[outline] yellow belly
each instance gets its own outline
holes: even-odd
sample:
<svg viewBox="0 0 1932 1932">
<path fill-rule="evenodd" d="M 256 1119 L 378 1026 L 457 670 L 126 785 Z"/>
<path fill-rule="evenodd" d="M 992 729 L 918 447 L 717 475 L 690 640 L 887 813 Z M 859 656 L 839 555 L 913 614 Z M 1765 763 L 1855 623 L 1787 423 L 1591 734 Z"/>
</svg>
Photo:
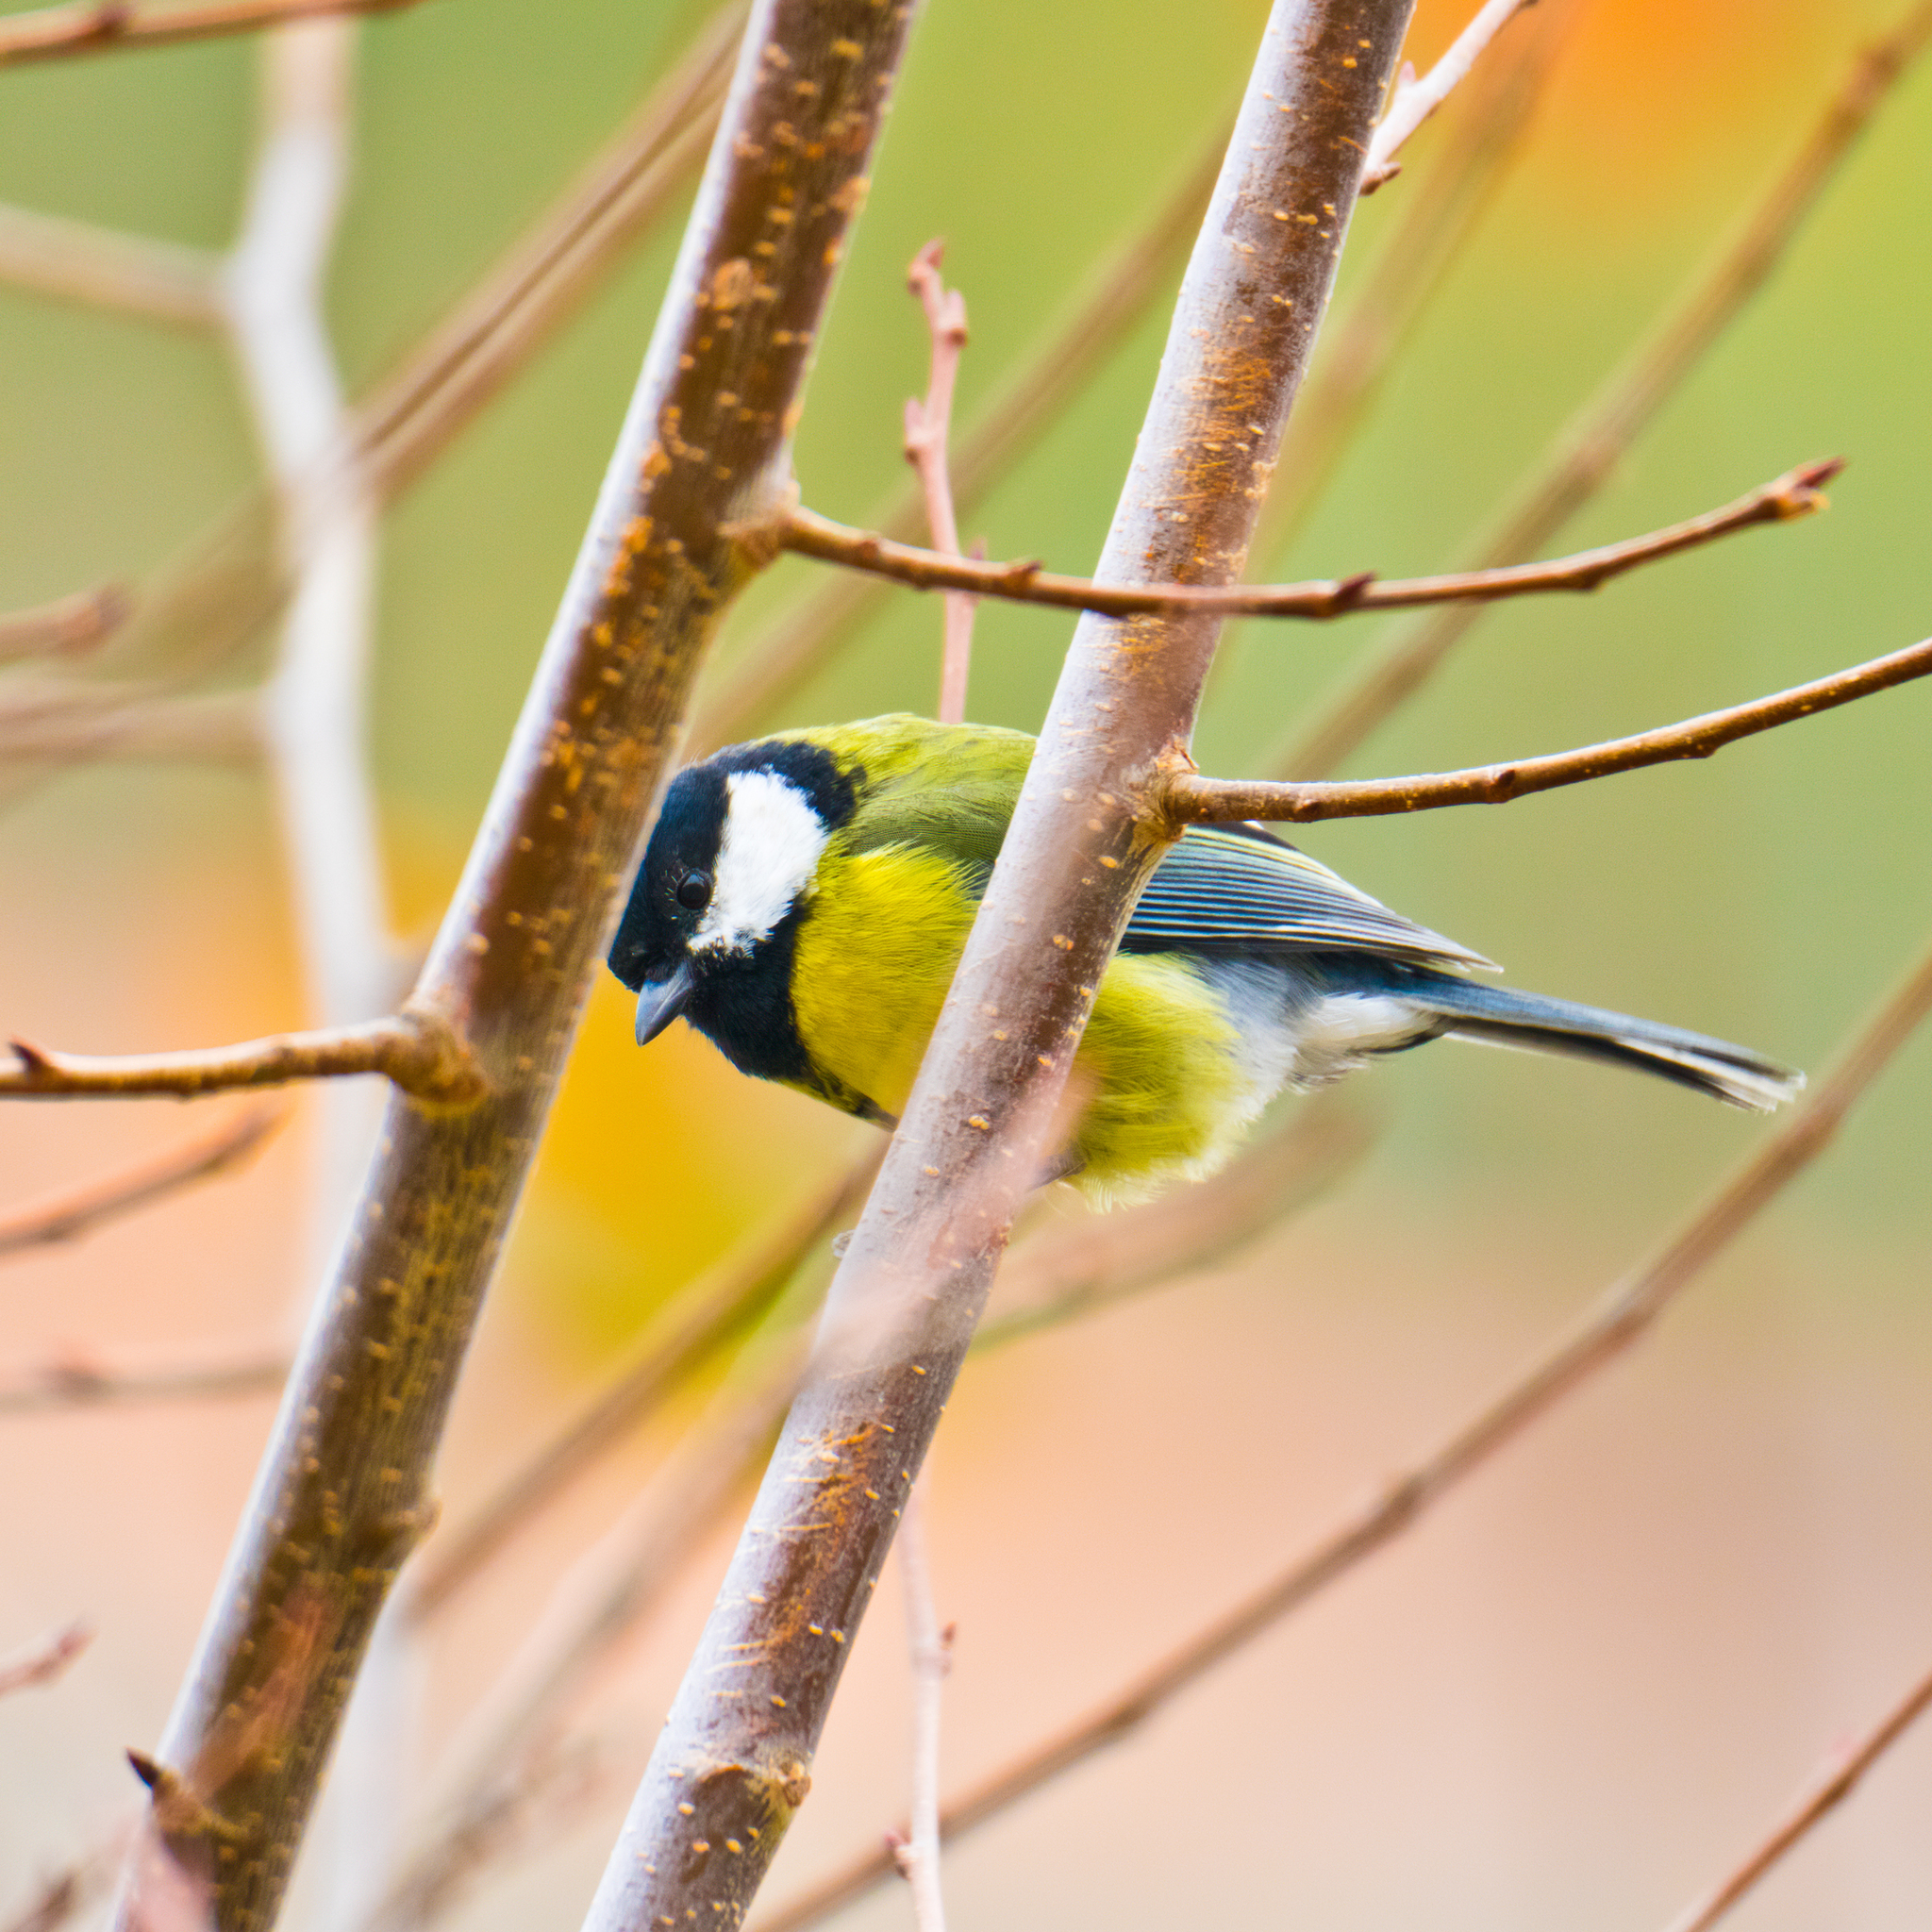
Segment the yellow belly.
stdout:
<svg viewBox="0 0 1932 1932">
<path fill-rule="evenodd" d="M 1102 983 L 1070 1083 L 1082 1108 L 1070 1150 L 1081 1165 L 1075 1184 L 1108 1202 L 1136 1197 L 1178 1177 L 1197 1177 L 1221 1163 L 1265 1098 L 1247 1073 L 1241 1041 L 1221 1001 L 1199 973 L 1176 954 L 1116 957 Z M 897 846 L 826 861 L 810 912 L 800 928 L 792 981 L 793 1016 L 805 1049 L 828 1081 L 896 1116 L 902 1112 L 976 908 L 950 866 L 930 852 Z"/>
</svg>

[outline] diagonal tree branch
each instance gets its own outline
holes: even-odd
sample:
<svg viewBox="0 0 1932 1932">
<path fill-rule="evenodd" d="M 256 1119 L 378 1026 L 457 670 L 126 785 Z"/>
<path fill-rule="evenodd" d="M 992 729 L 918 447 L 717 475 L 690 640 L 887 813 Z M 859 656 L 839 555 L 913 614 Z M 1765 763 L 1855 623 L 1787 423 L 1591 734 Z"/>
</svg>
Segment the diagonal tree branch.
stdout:
<svg viewBox="0 0 1932 1932">
<path fill-rule="evenodd" d="M 767 1313 L 808 1255 L 828 1241 L 844 1219 L 858 1210 L 877 1171 L 881 1149 L 858 1158 L 799 1214 L 697 1284 L 648 1338 L 638 1358 L 502 1484 L 467 1523 L 427 1551 L 407 1594 L 412 1620 L 435 1616 L 535 1517 L 575 1479 L 641 1425 L 664 1397 L 699 1366 Z"/>
<path fill-rule="evenodd" d="M 1418 578 L 1378 578 L 1371 575 L 1274 586 L 1198 587 L 1177 584 L 1121 587 L 1046 572 L 1035 561 L 997 562 L 893 541 L 875 532 L 854 529 L 802 508 L 788 510 L 776 534 L 781 547 L 924 591 L 937 590 L 1124 617 L 1157 614 L 1329 619 L 1354 613 L 1457 602 L 1491 602 L 1531 593 L 1592 591 L 1618 575 L 1756 525 L 1806 517 L 1827 506 L 1822 488 L 1843 469 L 1841 458 L 1800 465 L 1722 508 L 1639 537 L 1543 562 Z"/>
<path fill-rule="evenodd" d="M 1303 524 L 1353 440 L 1395 358 L 1452 267 L 1517 155 L 1555 58 L 1578 12 L 1578 0 L 1540 0 L 1533 15 L 1477 70 L 1442 146 L 1405 189 L 1398 218 L 1345 311 L 1331 324 L 1289 426 L 1253 548 L 1263 558 L 1279 553 Z M 1225 644 L 1217 658 L 1216 675 L 1224 675 L 1231 653 Z"/>
<path fill-rule="evenodd" d="M 1796 158 L 1778 174 L 1732 242 L 1664 309 L 1648 335 L 1574 416 L 1518 486 L 1512 501 L 1470 554 L 1476 568 L 1507 567 L 1535 555 L 1594 496 L 1624 456 L 1777 268 L 1845 158 L 1932 37 L 1932 0 L 1916 0 L 1898 26 L 1857 58 Z M 1403 628 L 1350 673 L 1286 745 L 1261 759 L 1262 767 L 1286 778 L 1311 779 L 1327 776 L 1397 708 L 1421 688 L 1481 617 L 1479 606 L 1444 610 Z"/>
<path fill-rule="evenodd" d="M 1692 1282 L 1828 1147 L 1848 1114 L 1932 1011 L 1932 949 L 1926 950 L 1843 1047 L 1829 1073 L 1659 1249 L 1516 1382 L 1257 1591 L 1202 1629 L 1103 1705 L 1010 1762 L 944 1810 L 943 1832 L 953 1838 L 1003 1812 L 1132 1731 L 1203 1676 L 1422 1520 L 1447 1496 L 1576 1389 L 1609 1366 L 1644 1335 Z M 760 1923 L 755 1932 L 800 1932 L 891 1876 L 890 1854 L 869 1850 Z"/>
<path fill-rule="evenodd" d="M 1361 192 L 1371 193 L 1402 171 L 1393 157 L 1463 80 L 1501 28 L 1531 0 L 1488 0 L 1427 74 L 1419 80 L 1410 65 L 1405 61 L 1392 92 L 1389 109 L 1376 127 L 1371 142 Z"/>
<path fill-rule="evenodd" d="M 247 1161 L 284 1123 L 287 1115 L 276 1108 L 248 1109 L 217 1133 L 104 1182 L 93 1183 L 48 1200 L 0 1214 L 0 1257 L 70 1241 L 202 1181 L 228 1172 Z"/>
<path fill-rule="evenodd" d="M 0 1098 L 74 1099 L 161 1096 L 191 1098 L 220 1091 L 279 1086 L 300 1081 L 383 1074 L 401 1091 L 429 1105 L 460 1108 L 478 1102 L 486 1090 L 484 1074 L 450 1022 L 429 1007 L 421 1007 L 360 1024 L 280 1035 L 228 1047 L 147 1055 L 93 1057 L 55 1053 L 16 1039 L 8 1042 L 17 1064 L 11 1071 L 0 1069 Z"/>
<path fill-rule="evenodd" d="M 1917 1682 L 1871 1730 L 1841 1753 L 1766 1838 L 1705 1900 L 1672 1924 L 1671 1932 L 1708 1932 L 1825 1817 L 1845 1800 L 1875 1763 L 1932 1705 L 1932 1673 Z"/>
<path fill-rule="evenodd" d="M 490 1091 L 462 1113 L 394 1100 L 336 1274 L 318 1303 L 192 1670 L 158 1755 L 175 1790 L 193 1799 L 151 1809 L 146 1839 L 207 1879 L 220 1932 L 259 1932 L 274 1917 L 362 1654 L 399 1565 L 434 1518 L 429 1469 L 481 1298 L 494 1270 L 582 1005 L 656 801 L 671 774 L 691 684 L 725 606 L 757 565 L 725 528 L 787 488 L 792 416 L 909 26 L 909 9 L 849 0 L 766 0 L 753 11 L 724 119 L 618 447 L 465 875 L 414 995 L 470 1043 Z M 138 1852 L 125 1923 L 141 1921 L 140 1874 L 156 1861 Z"/>
<path fill-rule="evenodd" d="M 1374 780 L 1299 783 L 1215 779 L 1187 773 L 1173 777 L 1166 793 L 1166 808 L 1180 824 L 1257 820 L 1303 823 L 1330 818 L 1385 815 L 1463 805 L 1504 804 L 1525 795 L 1674 760 L 1707 758 L 1729 743 L 1902 685 L 1932 673 L 1932 639 L 1768 697 L 1625 738 L 1558 754 L 1441 774 Z"/>
<path fill-rule="evenodd" d="M 0 67 L 129 48 L 230 35 L 321 16 L 385 13 L 415 5 L 417 0 L 200 0 L 182 5 L 142 4 L 142 0 L 76 0 L 73 3 L 15 14 L 0 21 Z"/>
<path fill-rule="evenodd" d="M 1018 1203 L 1039 1172 L 1090 999 L 1165 838 L 1145 808 L 1188 735 L 1219 626 L 1211 619 L 1087 620 L 1081 623 L 1003 849 L 900 1129 L 834 1285 L 818 1352 L 593 1903 L 590 1932 L 642 1932 L 665 1921 L 739 1922 L 809 1783 L 811 1758 L 850 1645 L 966 1348 Z M 1191 258 L 1131 477 L 1099 574 L 1114 579 L 1223 583 L 1239 576 L 1265 478 L 1332 286 L 1371 125 L 1408 23 L 1407 0 L 1280 0 L 1270 19 L 1211 208 Z"/>
<path fill-rule="evenodd" d="M 0 206 L 0 280 L 45 295 L 139 315 L 157 321 L 208 328 L 220 324 L 219 259 L 206 251 L 14 207 Z M 11 23 L 0 19 L 0 34 Z"/>
</svg>

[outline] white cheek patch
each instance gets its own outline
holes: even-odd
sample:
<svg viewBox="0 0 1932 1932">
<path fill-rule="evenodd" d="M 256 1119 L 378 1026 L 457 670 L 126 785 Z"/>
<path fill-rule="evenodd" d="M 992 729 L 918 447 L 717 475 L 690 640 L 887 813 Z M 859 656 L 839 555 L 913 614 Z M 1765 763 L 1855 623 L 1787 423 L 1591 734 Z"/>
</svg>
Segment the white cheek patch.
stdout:
<svg viewBox="0 0 1932 1932">
<path fill-rule="evenodd" d="M 748 952 L 768 935 L 791 909 L 811 879 L 828 836 L 824 824 L 804 792 L 774 772 L 754 771 L 727 774 L 727 807 L 714 876 L 712 899 L 691 942 L 691 951 Z"/>
</svg>

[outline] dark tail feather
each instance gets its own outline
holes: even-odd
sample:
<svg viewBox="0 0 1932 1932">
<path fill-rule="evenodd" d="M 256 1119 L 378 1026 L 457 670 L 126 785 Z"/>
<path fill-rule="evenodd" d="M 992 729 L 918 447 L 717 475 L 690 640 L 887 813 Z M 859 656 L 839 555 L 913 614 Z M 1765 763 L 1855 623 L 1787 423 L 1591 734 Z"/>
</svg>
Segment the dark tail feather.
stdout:
<svg viewBox="0 0 1932 1932">
<path fill-rule="evenodd" d="M 1753 1111 L 1770 1111 L 1792 1098 L 1805 1085 L 1804 1075 L 1760 1055 L 1722 1041 L 1655 1023 L 1541 995 L 1413 970 L 1402 975 L 1401 995 L 1442 1021 L 1442 1030 L 1486 1043 L 1568 1055 L 1632 1066 Z"/>
</svg>

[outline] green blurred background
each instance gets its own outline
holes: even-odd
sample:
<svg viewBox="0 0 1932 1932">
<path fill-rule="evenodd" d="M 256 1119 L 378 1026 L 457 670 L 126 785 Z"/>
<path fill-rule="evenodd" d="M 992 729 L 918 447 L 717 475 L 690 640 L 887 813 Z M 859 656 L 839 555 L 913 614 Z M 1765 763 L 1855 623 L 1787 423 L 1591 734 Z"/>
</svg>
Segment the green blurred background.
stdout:
<svg viewBox="0 0 1932 1932">
<path fill-rule="evenodd" d="M 1743 698 L 1911 641 L 1925 629 L 1932 63 L 1909 77 L 1824 197 L 1780 270 L 1561 541 L 1566 550 L 1692 514 L 1812 456 L 1850 458 L 1828 516 L 1743 536 L 1581 598 L 1500 608 L 1431 687 L 1352 761 L 1356 773 L 1440 768 L 1601 739 Z M 1447 568 L 1526 465 L 1793 150 L 1858 44 L 1897 11 L 1874 0 L 1583 0 L 1519 158 L 1432 304 L 1312 519 L 1256 576 Z M 1119 1512 L 1103 1498 L 1149 1402 L 1192 1414 L 1158 1378 L 1193 1340 L 1222 1373 L 1278 1346 L 1297 1364 L 1243 1391 L 1259 1414 L 1333 1412 L 1336 1440 L 1307 1453 L 1310 1519 L 1459 1407 L 1424 1371 L 1472 1393 L 1657 1234 L 1753 1141 L 1750 1121 L 1599 1070 L 1441 1046 L 1370 1075 L 1391 1123 L 1370 1164 L 1249 1276 L 1045 1357 L 1083 1375 L 1112 1360 L 1120 1407 L 1088 1389 L 1093 1482 L 1039 1530 L 1048 1547 Z M 1932 931 L 1926 745 L 1932 691 L 1918 686 L 1686 765 L 1488 809 L 1316 826 L 1301 841 L 1372 892 L 1504 962 L 1520 984 L 1704 1028 L 1815 1068 Z M 931 0 L 811 386 L 796 459 L 808 503 L 858 521 L 899 485 L 901 403 L 923 385 L 925 349 L 904 265 L 935 234 L 971 308 L 964 419 L 1177 178 L 1241 86 L 1263 8 Z M 397 925 L 426 931 L 455 878 L 591 502 L 676 242 L 670 221 L 386 520 L 373 738 Z M 502 1460 L 499 1438 L 567 1393 L 674 1289 L 832 1169 L 862 1131 L 735 1074 L 683 1032 L 639 1057 L 620 993 L 600 988 L 525 1212 L 452 1454 L 452 1484 Z M 691 4 L 436 0 L 363 29 L 354 186 L 328 300 L 351 388 L 375 379 L 594 150 L 702 17 Z M 134 1049 L 239 1036 L 301 1020 L 267 791 L 245 773 L 125 767 L 74 773 L 14 796 L 0 818 L 0 1024 L 79 1048 Z M 1748 1442 L 1815 1433 L 1852 1491 L 1892 1499 L 1845 1574 L 1875 1627 L 1927 1628 L 1882 1599 L 1924 1584 L 1931 1043 L 1921 1041 L 1721 1275 L 1689 1362 L 1738 1395 Z M 258 474 L 231 369 L 207 338 L 0 290 L 0 608 L 158 568 Z M 1425 1780 L 1412 1812 L 1362 1826 L 1364 1843 L 1417 1846 L 1361 1889 L 1302 1843 L 1257 1848 L 1244 1896 L 1309 1925 L 1608 1925 L 1670 1905 L 1800 1773 L 1830 1713 L 1866 1714 L 1912 1653 L 1863 1649 L 1837 1624 L 1849 1674 L 1822 1671 L 1744 1797 L 1675 1820 L 1661 1768 L 1630 1771 L 1644 1816 L 1585 1801 L 1552 1824 L 1541 1772 L 1476 1834 Z M 0 75 L 0 199 L 213 248 L 233 231 L 251 154 L 253 52 L 225 42 Z M 259 1207 L 183 1208 L 126 1246 L 15 1272 L 25 1334 L 113 1341 L 267 1323 L 298 1287 L 276 1229 L 300 1165 L 278 1150 Z M 991 552 L 1082 570 L 1096 554 L 1160 349 L 1160 304 L 968 526 Z M 1241 633 L 1196 741 L 1207 769 L 1243 771 L 1378 633 L 1358 621 Z M 772 724 L 931 704 L 939 606 L 903 596 Z M 944 1479 L 995 1553 L 1026 1531 L 991 1528 L 1050 1374 L 1018 1368 L 967 1390 Z M 1052 614 L 981 608 L 973 714 L 1031 729 L 1046 704 L 1069 625 Z M 179 1130 L 132 1110 L 0 1120 L 8 1198 Z M 1714 1588 L 1654 1692 L 1734 1656 L 1737 1607 L 1779 1603 L 1774 1674 L 1805 1676 L 1808 1624 L 1776 1564 L 1745 1538 L 1735 1598 Z M 210 1503 L 152 1657 L 126 1663 L 112 1734 L 146 1738 L 230 1518 Z M 1005 1921 L 1126 1923 L 1047 1853 L 1039 1834 L 1024 1914 L 995 1887 Z M 1446 138 L 1438 125 L 1356 224 L 1338 316 Z M 127 1274 L 177 1224 L 202 1231 L 169 1280 L 209 1296 L 176 1324 Z M 1900 1888 L 1860 1890 L 1860 1926 L 1923 1924 L 1932 1865 L 1892 1847 Z M 1722 1457 L 1728 1413 L 1683 1364 L 1657 1413 Z M 266 1411 L 219 1425 L 206 1451 L 215 1496 L 239 1495 Z M 789 559 L 755 587 L 725 637 L 724 659 L 818 568 Z M 1739 1488 L 1788 1498 L 1822 1466 L 1739 1452 Z M 1611 1882 L 1625 1832 L 1686 1843 L 1653 1899 L 1647 1852 Z M 1007 1682 L 1034 1684 L 1000 1735 L 1032 1736 L 1055 1680 L 1008 1658 Z M 1751 1681 L 1740 1679 L 1723 1765 L 1757 1764 Z M 1757 1508 L 1726 1492 L 1683 1547 L 1705 1553 Z M 1445 1739 L 1482 1756 L 1486 1702 L 1438 1714 Z M 30 1871 L 54 1823 L 51 1794 L 9 1856 Z M 1460 8 L 1423 6 L 1419 58 L 1444 42 Z M 1552 1753 L 1591 1792 L 1587 1729 Z M 1541 1692 L 1512 1681 L 1492 1697 L 1547 1714 Z M 1654 1447 L 1643 1409 L 1611 1463 Z M 1214 1518 L 1240 1550 L 1254 1525 L 1233 1506 Z M 1749 1924 L 1799 1924 L 1791 1893 Z M 1473 1610 L 1498 1659 L 1523 1648 Z"/>
</svg>

